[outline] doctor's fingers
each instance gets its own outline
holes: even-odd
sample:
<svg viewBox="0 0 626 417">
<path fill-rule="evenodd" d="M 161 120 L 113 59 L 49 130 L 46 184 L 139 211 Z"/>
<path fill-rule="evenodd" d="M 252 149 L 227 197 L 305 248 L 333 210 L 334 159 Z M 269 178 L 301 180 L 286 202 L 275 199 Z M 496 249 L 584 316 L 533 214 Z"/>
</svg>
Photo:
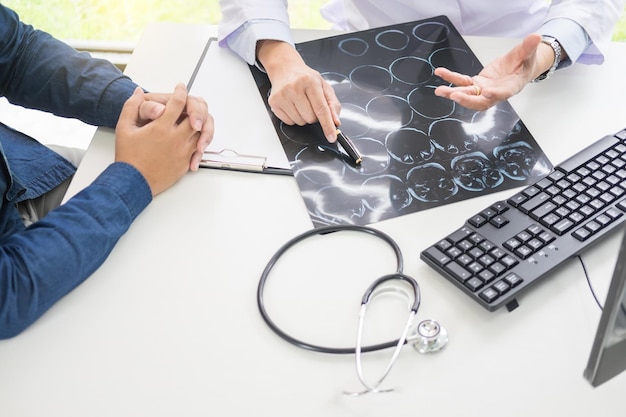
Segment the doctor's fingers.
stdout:
<svg viewBox="0 0 626 417">
<path fill-rule="evenodd" d="M 439 67 L 435 69 L 434 74 L 449 83 L 458 86 L 469 86 L 473 84 L 473 79 L 469 75 L 456 72 L 443 67 Z"/>
<path fill-rule="evenodd" d="M 319 122 L 325 137 L 331 143 L 336 142 L 336 132 L 339 121 L 337 116 L 340 105 L 331 87 L 326 85 L 325 81 L 322 80 L 321 88 L 316 88 L 307 90 L 307 97 L 306 106 L 298 109 L 300 113 L 307 112 L 307 123 Z"/>
</svg>

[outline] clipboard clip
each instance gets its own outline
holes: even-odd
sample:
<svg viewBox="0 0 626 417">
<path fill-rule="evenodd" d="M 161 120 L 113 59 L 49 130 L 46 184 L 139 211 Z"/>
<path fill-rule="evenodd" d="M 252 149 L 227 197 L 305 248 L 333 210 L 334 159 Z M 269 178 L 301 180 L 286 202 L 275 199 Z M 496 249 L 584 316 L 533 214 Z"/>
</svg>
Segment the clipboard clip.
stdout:
<svg viewBox="0 0 626 417">
<path fill-rule="evenodd" d="M 222 169 L 260 173 L 264 173 L 288 175 L 293 175 L 293 172 L 289 169 L 270 167 L 267 166 L 267 158 L 260 156 L 240 154 L 231 149 L 224 149 L 220 151 L 205 151 L 199 167 L 204 168 Z"/>
<path fill-rule="evenodd" d="M 220 151 L 205 151 L 199 166 L 206 168 L 229 169 L 248 171 L 257 171 L 261 172 L 266 166 L 266 157 L 250 155 L 242 155 L 231 149 L 224 149 Z"/>
</svg>

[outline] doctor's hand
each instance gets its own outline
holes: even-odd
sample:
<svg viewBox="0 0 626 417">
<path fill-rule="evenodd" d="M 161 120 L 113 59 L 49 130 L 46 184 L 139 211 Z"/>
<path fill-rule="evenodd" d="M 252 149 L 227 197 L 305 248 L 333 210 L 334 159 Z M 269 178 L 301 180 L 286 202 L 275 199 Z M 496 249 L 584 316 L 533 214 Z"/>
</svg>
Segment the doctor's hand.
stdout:
<svg viewBox="0 0 626 417">
<path fill-rule="evenodd" d="M 189 165 L 192 155 L 197 152 L 198 143 L 202 134 L 190 121 L 186 109 L 188 101 L 187 90 L 183 84 L 178 84 L 166 103 L 163 112 L 156 120 L 146 120 L 141 118 L 141 106 L 145 104 L 147 95 L 139 87 L 125 103 L 116 126 L 115 161 L 128 163 L 138 169 L 149 184 L 153 196 L 157 195 L 175 183 L 190 169 Z"/>
<path fill-rule="evenodd" d="M 456 86 L 440 86 L 435 89 L 436 96 L 446 97 L 465 107 L 476 110 L 485 110 L 501 101 L 506 100 L 521 91 L 524 86 L 549 69 L 554 61 L 554 52 L 550 46 L 541 42 L 541 36 L 535 33 L 529 35 L 519 44 L 506 54 L 489 63 L 478 75 L 472 77 L 442 68 L 436 68 L 435 75 Z"/>
<path fill-rule="evenodd" d="M 306 65 L 298 52 L 290 44 L 280 41 L 265 40 L 257 42 L 257 58 L 266 71 L 271 83 L 271 92 L 268 102 L 272 111 L 280 120 L 289 125 L 297 124 L 301 126 L 319 121 L 325 136 L 329 142 L 336 142 L 336 128 L 340 125 L 339 117 L 341 106 L 332 87 L 321 77 L 320 73 Z"/>
<path fill-rule="evenodd" d="M 191 127 L 195 130 L 201 133 L 197 148 L 190 160 L 189 168 L 193 171 L 197 171 L 204 151 L 213 139 L 214 127 L 214 122 L 212 117 L 208 112 L 208 106 L 205 100 L 201 97 L 191 96 L 187 95 L 184 113 Z M 140 120 L 150 121 L 158 119 L 165 111 L 166 105 L 173 95 L 170 93 L 144 93 L 144 100 L 139 109 L 139 116 Z"/>
</svg>

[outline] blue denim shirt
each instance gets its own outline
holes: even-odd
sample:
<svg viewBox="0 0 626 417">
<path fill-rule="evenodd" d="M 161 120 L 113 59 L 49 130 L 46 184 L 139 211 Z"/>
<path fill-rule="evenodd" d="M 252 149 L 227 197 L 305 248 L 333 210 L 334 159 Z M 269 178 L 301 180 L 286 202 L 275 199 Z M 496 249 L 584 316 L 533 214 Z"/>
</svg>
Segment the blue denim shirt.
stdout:
<svg viewBox="0 0 626 417">
<path fill-rule="evenodd" d="M 0 123 L 0 338 L 11 337 L 19 333 L 39 317 L 57 301 L 82 282 L 97 269 L 106 258 L 117 241 L 152 198 L 149 186 L 142 175 L 131 165 L 113 162 L 91 185 L 41 220 L 25 229 L 15 206 L 15 202 L 36 197 L 50 190 L 74 173 L 74 168 L 69 162 L 31 138 Z M 47 34 L 22 23 L 14 12 L 0 5 L 0 94 L 15 104 L 52 112 L 60 116 L 77 118 L 92 125 L 114 127 L 125 101 L 137 86 L 107 61 L 93 59 L 87 54 L 78 52 Z"/>
</svg>

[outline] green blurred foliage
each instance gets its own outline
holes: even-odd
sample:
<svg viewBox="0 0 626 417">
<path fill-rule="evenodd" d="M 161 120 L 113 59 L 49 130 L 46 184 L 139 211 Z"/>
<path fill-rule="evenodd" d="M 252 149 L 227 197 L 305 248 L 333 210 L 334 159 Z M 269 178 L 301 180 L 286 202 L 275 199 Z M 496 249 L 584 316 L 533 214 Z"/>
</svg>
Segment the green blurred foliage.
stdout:
<svg viewBox="0 0 626 417">
<path fill-rule="evenodd" d="M 3 0 L 3 4 L 19 13 L 22 20 L 59 38 L 67 40 L 84 40 L 137 41 L 144 27 L 150 22 L 170 22 L 216 24 L 220 18 L 218 0 L 193 1 L 189 0 L 149 0 L 145 1 L 117 0 Z"/>
<path fill-rule="evenodd" d="M 102 40 L 136 42 L 147 24 L 153 22 L 173 22 L 197 24 L 217 24 L 221 18 L 218 0 L 147 0 L 143 1 L 119 0 L 3 0 L 3 4 L 17 11 L 25 22 L 65 40 Z M 289 3 L 292 28 L 326 29 L 330 25 L 320 16 L 319 9 L 328 0 L 293 0 Z M 615 30 L 613 40 L 626 42 L 626 12 L 620 20 Z"/>
</svg>

